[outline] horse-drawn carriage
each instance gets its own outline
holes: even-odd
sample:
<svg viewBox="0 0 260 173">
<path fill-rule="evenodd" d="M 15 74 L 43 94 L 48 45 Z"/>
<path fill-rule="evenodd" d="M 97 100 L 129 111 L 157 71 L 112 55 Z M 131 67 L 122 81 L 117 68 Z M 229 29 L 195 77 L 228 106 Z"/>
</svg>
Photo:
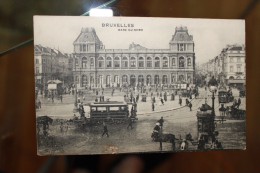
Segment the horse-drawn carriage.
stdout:
<svg viewBox="0 0 260 173">
<path fill-rule="evenodd" d="M 246 115 L 246 111 L 235 107 L 236 106 L 231 105 L 233 106 L 227 106 L 226 114 L 227 116 L 228 117 L 232 119 L 245 119 Z"/>
</svg>

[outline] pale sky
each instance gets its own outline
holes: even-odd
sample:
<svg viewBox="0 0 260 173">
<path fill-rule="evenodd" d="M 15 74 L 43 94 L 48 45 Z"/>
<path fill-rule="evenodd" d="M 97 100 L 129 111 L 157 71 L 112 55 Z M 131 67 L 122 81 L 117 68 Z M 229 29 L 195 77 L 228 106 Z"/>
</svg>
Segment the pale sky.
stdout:
<svg viewBox="0 0 260 173">
<path fill-rule="evenodd" d="M 196 19 L 174 18 L 148 18 L 126 17 L 110 17 L 104 18 L 80 16 L 75 16 L 71 17 L 65 16 L 36 16 L 34 19 L 34 44 L 40 44 L 47 47 L 59 49 L 62 53 L 73 53 L 73 43 L 80 33 L 82 28 L 89 27 L 94 27 L 99 38 L 104 44 L 106 49 L 128 49 L 130 43 L 134 42 L 135 43 L 151 49 L 169 49 L 169 42 L 174 34 L 175 32 L 175 27 L 180 26 L 187 26 L 189 35 L 193 35 L 193 40 L 195 44 L 195 54 L 197 63 L 203 63 L 211 59 L 220 54 L 221 50 L 229 44 L 245 44 L 245 20 L 233 20 L 211 19 Z M 118 31 L 119 27 L 102 27 L 102 23 L 134 24 L 134 29 L 143 29 L 143 31 Z"/>
</svg>

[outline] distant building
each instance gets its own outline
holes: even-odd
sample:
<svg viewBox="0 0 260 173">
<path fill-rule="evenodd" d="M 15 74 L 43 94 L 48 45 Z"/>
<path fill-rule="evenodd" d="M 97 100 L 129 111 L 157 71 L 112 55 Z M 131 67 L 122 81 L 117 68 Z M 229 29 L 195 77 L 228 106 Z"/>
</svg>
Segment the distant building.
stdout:
<svg viewBox="0 0 260 173">
<path fill-rule="evenodd" d="M 207 71 L 208 77 L 214 76 L 220 81 L 222 81 L 230 85 L 245 85 L 246 69 L 245 71 L 246 66 L 245 59 L 246 59 L 245 54 L 245 47 L 244 45 L 240 45 L 234 44 L 236 45 L 229 45 L 221 51 L 221 53 L 213 59 L 209 60 L 208 62 L 202 65 L 204 71 Z"/>
<path fill-rule="evenodd" d="M 69 61 L 71 62 L 73 58 L 72 59 L 72 55 L 63 54 L 58 50 L 46 47 L 39 45 L 35 45 L 34 49 L 35 57 L 35 80 L 36 86 L 40 89 L 47 89 L 47 82 L 51 80 L 55 80 L 57 79 L 61 80 L 64 84 L 68 83 L 72 83 L 72 62 L 70 65 Z"/>
<path fill-rule="evenodd" d="M 194 44 L 193 37 L 188 33 L 188 29 L 185 27 L 176 27 L 175 32 L 170 41 L 168 49 L 149 49 L 140 45 L 135 43 L 131 43 L 128 49 L 105 49 L 105 47 L 98 37 L 94 28 L 82 28 L 81 32 L 74 42 L 74 60 L 73 73 L 74 79 L 78 86 L 83 87 L 89 86 L 96 87 L 106 87 L 128 85 L 132 86 L 143 85 L 157 86 L 160 85 L 168 85 L 178 83 L 193 83 L 194 79 L 195 61 Z"/>
</svg>

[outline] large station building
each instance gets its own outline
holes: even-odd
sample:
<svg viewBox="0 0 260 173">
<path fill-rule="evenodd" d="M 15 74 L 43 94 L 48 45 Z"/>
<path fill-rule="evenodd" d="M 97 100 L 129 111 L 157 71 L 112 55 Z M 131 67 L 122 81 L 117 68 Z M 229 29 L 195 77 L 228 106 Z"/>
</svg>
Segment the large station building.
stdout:
<svg viewBox="0 0 260 173">
<path fill-rule="evenodd" d="M 152 86 L 173 85 L 179 83 L 187 83 L 192 84 L 194 81 L 195 59 L 193 35 L 189 35 L 187 27 L 176 27 L 172 37 L 169 42 L 169 47 L 166 49 L 149 49 L 138 44 L 132 43 L 129 45 L 128 49 L 105 49 L 105 47 L 99 38 L 94 28 L 82 28 L 81 32 L 74 42 L 74 57 L 73 72 L 74 80 L 78 87 L 106 87 L 127 85 L 134 86 L 141 85 Z"/>
</svg>

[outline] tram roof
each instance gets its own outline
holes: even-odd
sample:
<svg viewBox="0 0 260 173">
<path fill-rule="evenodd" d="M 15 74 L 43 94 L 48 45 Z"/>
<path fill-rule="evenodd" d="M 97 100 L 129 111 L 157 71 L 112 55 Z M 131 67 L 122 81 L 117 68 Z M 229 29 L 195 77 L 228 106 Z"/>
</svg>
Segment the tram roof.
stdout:
<svg viewBox="0 0 260 173">
<path fill-rule="evenodd" d="M 127 106 L 127 103 L 114 101 L 111 101 L 107 102 L 95 102 L 90 104 L 90 106 L 101 106 L 99 107 L 104 106 Z"/>
</svg>

